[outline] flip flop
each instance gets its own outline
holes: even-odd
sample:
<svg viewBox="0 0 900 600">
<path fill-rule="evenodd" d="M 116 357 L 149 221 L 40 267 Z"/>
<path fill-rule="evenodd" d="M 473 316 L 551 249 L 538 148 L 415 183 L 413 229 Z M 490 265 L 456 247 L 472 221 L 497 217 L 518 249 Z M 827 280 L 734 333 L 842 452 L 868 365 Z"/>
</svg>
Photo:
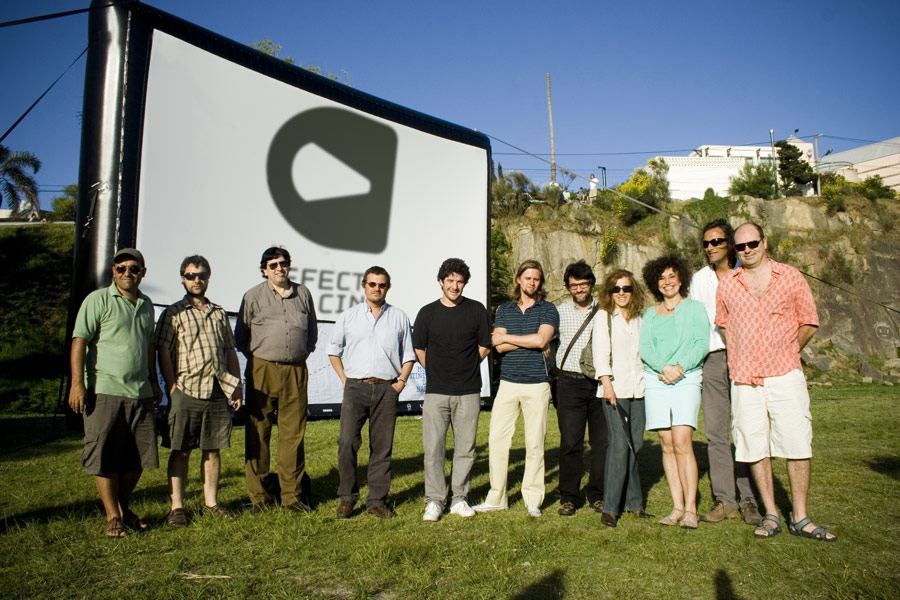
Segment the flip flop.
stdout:
<svg viewBox="0 0 900 600">
<path fill-rule="evenodd" d="M 124 526 L 139 533 L 143 533 L 149 529 L 149 524 L 142 519 L 130 510 L 126 510 L 123 515 L 122 520 Z"/>
<path fill-rule="evenodd" d="M 766 514 L 763 518 L 759 525 L 757 525 L 754 531 L 754 534 L 756 538 L 766 539 L 774 537 L 781 532 L 780 520 L 777 515 L 770 514 Z M 774 527 L 765 521 L 769 521 L 775 523 Z"/>
<path fill-rule="evenodd" d="M 792 535 L 824 542 L 833 542 L 837 540 L 837 536 L 833 535 L 825 526 L 816 526 L 812 531 L 805 531 L 804 528 L 814 522 L 808 516 L 799 522 L 794 523 L 792 513 L 789 513 L 790 524 L 789 531 Z"/>
<path fill-rule="evenodd" d="M 126 537 L 127 533 L 123 525 L 123 520 L 119 517 L 113 517 L 106 522 L 105 531 L 106 538 L 121 538 Z"/>
</svg>

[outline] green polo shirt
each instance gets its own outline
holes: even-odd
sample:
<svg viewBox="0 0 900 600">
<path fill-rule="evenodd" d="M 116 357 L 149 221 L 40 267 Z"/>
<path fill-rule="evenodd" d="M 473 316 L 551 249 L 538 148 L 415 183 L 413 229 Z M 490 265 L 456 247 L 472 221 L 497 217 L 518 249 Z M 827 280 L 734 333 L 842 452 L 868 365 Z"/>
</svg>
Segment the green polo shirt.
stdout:
<svg viewBox="0 0 900 600">
<path fill-rule="evenodd" d="M 86 297 L 80 308 L 74 325 L 73 338 L 82 338 L 88 343 L 85 364 L 86 387 L 99 393 L 139 399 L 153 396 L 149 378 L 148 359 L 148 348 L 154 327 L 154 310 L 150 298 L 140 292 L 135 306 L 123 296 L 113 282 L 109 287 L 96 290 Z"/>
</svg>

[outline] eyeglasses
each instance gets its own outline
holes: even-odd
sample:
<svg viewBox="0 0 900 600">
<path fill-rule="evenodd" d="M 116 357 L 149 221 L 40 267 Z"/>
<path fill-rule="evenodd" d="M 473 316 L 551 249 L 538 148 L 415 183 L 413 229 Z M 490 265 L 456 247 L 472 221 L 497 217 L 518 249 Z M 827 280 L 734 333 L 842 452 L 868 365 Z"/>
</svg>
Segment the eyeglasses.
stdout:
<svg viewBox="0 0 900 600">
<path fill-rule="evenodd" d="M 750 242 L 742 243 L 737 243 L 734 247 L 737 252 L 744 252 L 748 248 L 752 249 L 756 249 L 760 245 L 762 240 L 755 240 Z"/>
<path fill-rule="evenodd" d="M 629 285 L 624 286 L 613 286 L 611 289 L 611 293 L 615 294 L 620 293 L 633 293 L 633 286 Z"/>
<path fill-rule="evenodd" d="M 592 285 L 588 282 L 582 282 L 578 283 L 573 283 L 568 286 L 570 290 L 585 289 L 589 289 Z"/>
<path fill-rule="evenodd" d="M 183 273 L 182 276 L 185 279 L 189 281 L 193 281 L 198 278 L 202 281 L 205 281 L 209 279 L 210 275 L 209 273 L 204 271 L 205 272 L 189 273 Z"/>
<path fill-rule="evenodd" d="M 710 240 L 702 240 L 702 246 L 705 250 L 709 246 L 717 247 L 727 242 L 727 238 L 717 238 Z"/>
<path fill-rule="evenodd" d="M 387 289 L 389 284 L 385 283 L 377 283 L 372 281 L 368 281 L 364 283 L 368 287 L 372 289 L 378 288 L 379 289 Z"/>
<path fill-rule="evenodd" d="M 290 266 L 290 262 L 283 260 L 280 261 L 267 263 L 266 265 L 267 269 L 271 270 L 275 270 L 280 267 L 288 270 Z"/>
<path fill-rule="evenodd" d="M 116 273 L 121 275 L 126 273 L 126 271 L 133 275 L 138 275 L 142 273 L 143 267 L 135 265 L 126 266 L 124 265 L 116 265 L 115 268 Z"/>
</svg>

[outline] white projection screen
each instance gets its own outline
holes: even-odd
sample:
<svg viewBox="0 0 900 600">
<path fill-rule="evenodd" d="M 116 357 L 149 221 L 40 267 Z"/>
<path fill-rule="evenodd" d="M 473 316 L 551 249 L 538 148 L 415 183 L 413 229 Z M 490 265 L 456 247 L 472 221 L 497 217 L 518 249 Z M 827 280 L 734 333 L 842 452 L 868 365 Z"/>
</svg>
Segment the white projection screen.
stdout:
<svg viewBox="0 0 900 600">
<path fill-rule="evenodd" d="M 436 274 L 443 259 L 461 257 L 472 269 L 465 295 L 489 305 L 489 196 L 490 144 L 484 135 L 399 106 L 314 75 L 140 4 L 136 15 L 149 14 L 142 47 L 128 46 L 128 55 L 140 54 L 143 68 L 139 131 L 131 136 L 140 146 L 122 159 L 123 180 L 133 179 L 134 198 L 121 198 L 115 243 L 119 248 L 130 241 L 145 254 L 148 271 L 141 288 L 159 308 L 184 296 L 178 269 L 184 256 L 201 253 L 212 265 L 208 297 L 231 313 L 237 312 L 244 292 L 261 281 L 260 254 L 271 245 L 285 247 L 292 257 L 291 279 L 310 287 L 321 323 L 318 350 L 309 360 L 311 414 L 337 414 L 341 387 L 324 352 L 331 324 L 343 310 L 364 300 L 359 278 L 368 266 L 379 265 L 391 272 L 392 284 L 387 301 L 404 310 L 413 323 L 419 308 L 441 296 Z M 406 410 L 417 410 L 424 395 L 424 372 L 417 363 L 413 379 L 401 399 Z M 487 361 L 483 362 L 483 397 L 491 395 Z M 125 107 L 125 130 L 136 113 Z"/>
</svg>

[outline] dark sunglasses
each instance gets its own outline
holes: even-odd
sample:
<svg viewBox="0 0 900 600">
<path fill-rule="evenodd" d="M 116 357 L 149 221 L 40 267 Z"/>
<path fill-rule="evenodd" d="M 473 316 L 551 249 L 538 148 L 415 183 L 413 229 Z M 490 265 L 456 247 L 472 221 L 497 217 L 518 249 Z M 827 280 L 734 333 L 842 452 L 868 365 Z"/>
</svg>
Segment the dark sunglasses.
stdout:
<svg viewBox="0 0 900 600">
<path fill-rule="evenodd" d="M 143 267 L 135 265 L 128 266 L 122 265 L 115 265 L 115 272 L 121 275 L 126 273 L 126 271 L 133 275 L 138 275 L 142 273 Z"/>
<path fill-rule="evenodd" d="M 370 281 L 366 281 L 365 285 L 373 289 L 377 287 L 379 289 L 387 289 L 388 285 L 387 283 L 378 283 Z"/>
<path fill-rule="evenodd" d="M 727 238 L 717 238 L 710 240 L 702 240 L 702 246 L 704 249 L 711 245 L 714 247 L 717 247 L 727 242 Z"/>
<path fill-rule="evenodd" d="M 200 272 L 196 273 L 183 273 L 182 276 L 185 279 L 189 281 L 193 281 L 198 278 L 202 281 L 205 281 L 209 279 L 210 275 L 208 272 Z"/>
<path fill-rule="evenodd" d="M 611 293 L 615 294 L 620 292 L 629 293 L 633 293 L 633 286 L 629 285 L 624 286 L 613 286 L 611 289 Z"/>
<path fill-rule="evenodd" d="M 290 262 L 283 260 L 280 261 L 267 263 L 266 267 L 270 270 L 274 270 L 280 267 L 288 270 L 290 266 Z"/>
<path fill-rule="evenodd" d="M 746 248 L 755 249 L 760 245 L 762 240 L 755 240 L 750 242 L 742 243 L 737 243 L 734 247 L 737 252 L 744 252 Z"/>
</svg>

